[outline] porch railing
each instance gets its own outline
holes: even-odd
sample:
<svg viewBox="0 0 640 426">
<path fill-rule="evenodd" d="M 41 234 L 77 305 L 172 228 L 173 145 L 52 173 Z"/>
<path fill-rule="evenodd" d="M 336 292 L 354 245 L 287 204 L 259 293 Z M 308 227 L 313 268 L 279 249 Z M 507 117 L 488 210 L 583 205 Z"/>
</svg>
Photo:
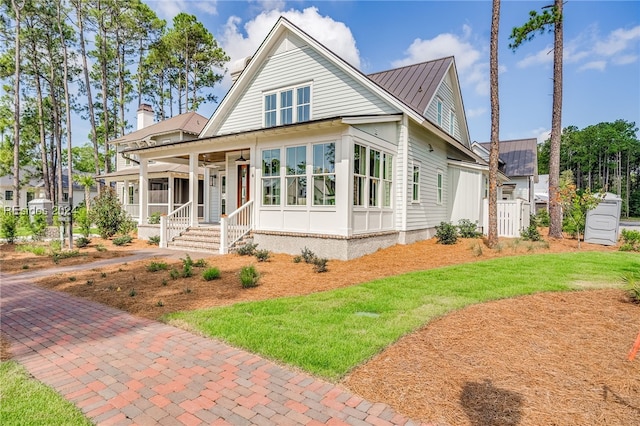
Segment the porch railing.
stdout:
<svg viewBox="0 0 640 426">
<path fill-rule="evenodd" d="M 160 221 L 160 247 L 166 248 L 168 243 L 189 227 L 191 223 L 191 211 L 193 202 L 189 201 L 166 215 L 167 216 L 161 216 Z"/>
<path fill-rule="evenodd" d="M 243 237 L 253 229 L 253 200 L 250 200 L 226 217 L 221 217 L 220 222 L 220 253 L 225 254 Z"/>
</svg>

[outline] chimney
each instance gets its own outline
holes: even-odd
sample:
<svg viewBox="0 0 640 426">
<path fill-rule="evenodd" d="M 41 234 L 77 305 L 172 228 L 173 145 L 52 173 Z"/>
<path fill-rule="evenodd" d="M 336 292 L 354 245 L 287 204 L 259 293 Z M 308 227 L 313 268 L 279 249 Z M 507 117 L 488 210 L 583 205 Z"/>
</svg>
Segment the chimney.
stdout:
<svg viewBox="0 0 640 426">
<path fill-rule="evenodd" d="M 232 84 L 235 83 L 239 76 L 249 63 L 252 58 L 252 56 L 248 56 L 246 57 L 241 59 L 234 62 L 231 66 L 230 75 L 232 80 Z"/>
<path fill-rule="evenodd" d="M 140 105 L 137 111 L 137 130 L 147 127 L 154 124 L 154 115 L 153 108 L 148 104 L 140 104 Z"/>
</svg>

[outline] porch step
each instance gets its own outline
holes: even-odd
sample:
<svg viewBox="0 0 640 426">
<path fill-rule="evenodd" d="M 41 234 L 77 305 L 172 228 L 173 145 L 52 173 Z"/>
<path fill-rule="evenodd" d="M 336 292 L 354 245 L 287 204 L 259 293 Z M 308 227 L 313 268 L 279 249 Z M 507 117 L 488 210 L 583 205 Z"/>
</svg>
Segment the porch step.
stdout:
<svg viewBox="0 0 640 426">
<path fill-rule="evenodd" d="M 167 243 L 168 249 L 178 250 L 204 252 L 207 253 L 219 253 L 220 239 L 220 228 L 211 226 L 213 227 L 199 227 L 189 228 L 179 236 Z"/>
</svg>

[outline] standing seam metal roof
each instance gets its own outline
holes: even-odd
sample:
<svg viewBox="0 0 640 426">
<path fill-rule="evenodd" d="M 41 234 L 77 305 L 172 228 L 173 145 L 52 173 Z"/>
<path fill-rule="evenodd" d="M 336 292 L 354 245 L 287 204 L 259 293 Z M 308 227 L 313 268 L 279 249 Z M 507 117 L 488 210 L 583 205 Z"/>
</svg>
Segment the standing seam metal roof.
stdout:
<svg viewBox="0 0 640 426">
<path fill-rule="evenodd" d="M 508 177 L 525 176 L 537 176 L 537 140 L 533 138 L 531 139 L 524 139 L 499 141 L 499 157 L 505 164 L 505 173 Z M 486 149 L 490 151 L 490 142 L 479 143 Z"/>
</svg>

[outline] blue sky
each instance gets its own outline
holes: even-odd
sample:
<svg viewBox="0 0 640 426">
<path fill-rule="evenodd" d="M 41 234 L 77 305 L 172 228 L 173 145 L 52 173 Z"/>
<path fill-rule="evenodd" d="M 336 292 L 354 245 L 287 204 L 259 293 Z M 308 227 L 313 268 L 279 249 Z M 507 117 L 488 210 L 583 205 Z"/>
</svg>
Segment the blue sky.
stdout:
<svg viewBox="0 0 640 426">
<path fill-rule="evenodd" d="M 163 18 L 170 22 L 174 15 L 182 11 L 196 15 L 231 57 L 231 62 L 252 54 L 281 14 L 363 72 L 370 73 L 451 55 L 455 56 L 471 138 L 478 141 L 488 141 L 490 137 L 489 70 L 489 46 L 492 3 L 488 1 L 287 1 L 143 0 Z M 582 128 L 601 122 L 622 119 L 640 124 L 640 1 L 569 1 L 565 3 L 563 128 L 572 125 Z M 514 53 L 508 49 L 510 29 L 525 22 L 530 12 L 553 2 L 507 1 L 502 0 L 499 38 L 501 140 L 536 137 L 541 141 L 547 138 L 551 123 L 552 89 L 552 33 L 537 34 L 534 40 L 525 44 Z M 221 100 L 229 87 L 231 81 L 226 77 L 223 84 L 214 91 Z M 216 106 L 206 104 L 198 112 L 210 117 Z M 135 107 L 131 107 L 129 122 L 134 122 Z"/>
</svg>

